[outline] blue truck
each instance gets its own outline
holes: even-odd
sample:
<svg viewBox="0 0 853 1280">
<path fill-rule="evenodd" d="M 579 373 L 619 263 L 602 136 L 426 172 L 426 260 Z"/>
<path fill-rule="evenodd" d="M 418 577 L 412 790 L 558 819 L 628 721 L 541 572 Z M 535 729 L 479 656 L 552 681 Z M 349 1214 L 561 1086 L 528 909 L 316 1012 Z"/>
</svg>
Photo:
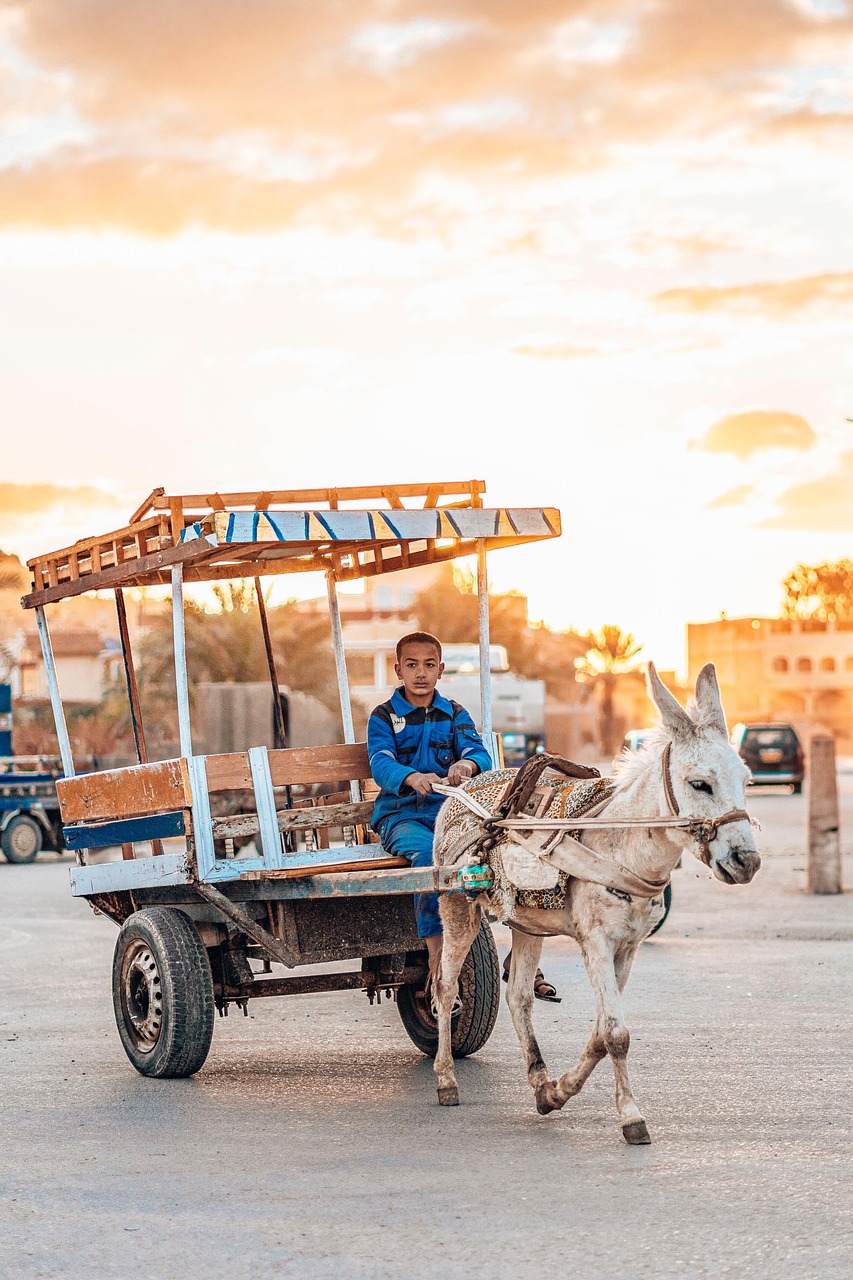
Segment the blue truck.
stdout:
<svg viewBox="0 0 853 1280">
<path fill-rule="evenodd" d="M 43 848 L 63 853 L 65 847 L 55 781 L 63 776 L 58 762 L 40 757 L 0 757 L 0 850 L 8 862 L 17 864 L 32 862 Z"/>
<path fill-rule="evenodd" d="M 65 849 L 55 781 L 63 776 L 60 760 L 48 757 L 16 757 L 12 755 L 11 724 L 12 709 L 11 688 L 7 683 L 0 683 L 0 850 L 9 863 L 31 863 L 42 849 L 61 852 Z"/>
</svg>

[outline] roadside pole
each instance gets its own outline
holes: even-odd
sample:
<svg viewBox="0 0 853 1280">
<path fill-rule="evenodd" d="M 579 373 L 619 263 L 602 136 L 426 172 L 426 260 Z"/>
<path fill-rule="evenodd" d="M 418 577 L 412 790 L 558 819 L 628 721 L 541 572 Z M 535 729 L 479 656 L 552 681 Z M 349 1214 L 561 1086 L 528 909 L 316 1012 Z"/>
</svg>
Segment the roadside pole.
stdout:
<svg viewBox="0 0 853 1280">
<path fill-rule="evenodd" d="M 841 892 L 841 862 L 838 797 L 834 738 L 828 735 L 814 735 L 809 744 L 808 821 L 807 891 L 814 894 L 836 894 Z"/>
</svg>

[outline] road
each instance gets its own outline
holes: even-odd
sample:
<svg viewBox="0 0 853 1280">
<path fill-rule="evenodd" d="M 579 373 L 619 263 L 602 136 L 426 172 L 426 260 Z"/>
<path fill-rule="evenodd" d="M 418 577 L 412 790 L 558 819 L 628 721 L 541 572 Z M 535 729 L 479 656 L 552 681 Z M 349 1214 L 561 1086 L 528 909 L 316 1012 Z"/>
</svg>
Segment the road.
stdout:
<svg viewBox="0 0 853 1280">
<path fill-rule="evenodd" d="M 156 1082 L 135 1075 L 120 1048 L 110 1004 L 110 967 L 116 927 L 67 893 L 67 858 L 0 868 L 0 1065 L 2 1072 L 0 1277 L 178 1278 L 297 1276 L 306 1280 L 460 1280 L 575 1275 L 629 1280 L 720 1277 L 844 1280 L 853 1272 L 850 1024 L 853 1017 L 853 898 L 804 895 L 805 800 L 769 791 L 750 793 L 749 805 L 762 822 L 763 869 L 750 887 L 723 887 L 691 858 L 674 877 L 674 908 L 663 930 L 642 948 L 627 994 L 633 1080 L 655 1141 L 647 1148 L 628 1148 L 618 1131 L 607 1062 L 561 1114 L 536 1116 L 506 1009 L 485 1049 L 459 1066 L 462 1107 L 437 1108 L 431 1067 L 406 1039 L 393 1005 L 373 1007 L 353 993 L 254 1002 L 249 1016 L 218 1021 L 209 1062 L 192 1081 Z M 550 941 L 544 967 L 565 997 L 561 1005 L 536 1004 L 536 1017 L 547 1062 L 555 1073 L 574 1060 L 593 1019 L 591 996 L 573 943 Z M 842 780 L 845 883 L 853 888 L 853 777 Z"/>
</svg>

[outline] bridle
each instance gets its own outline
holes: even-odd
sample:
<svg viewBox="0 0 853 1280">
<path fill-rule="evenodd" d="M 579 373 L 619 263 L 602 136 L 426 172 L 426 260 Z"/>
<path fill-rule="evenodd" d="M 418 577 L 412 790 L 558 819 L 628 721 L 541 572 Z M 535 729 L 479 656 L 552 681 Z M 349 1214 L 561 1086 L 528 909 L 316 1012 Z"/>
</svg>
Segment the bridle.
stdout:
<svg viewBox="0 0 853 1280">
<path fill-rule="evenodd" d="M 741 821 L 755 823 L 746 810 L 734 809 L 717 818 L 709 819 L 694 818 L 678 824 L 686 829 L 700 847 L 700 859 L 706 866 L 710 866 L 711 854 L 710 844 L 716 839 L 719 828 L 730 823 Z M 661 758 L 664 794 L 670 813 L 673 817 L 680 817 L 680 810 L 673 790 L 670 766 L 671 742 L 667 742 Z"/>
</svg>

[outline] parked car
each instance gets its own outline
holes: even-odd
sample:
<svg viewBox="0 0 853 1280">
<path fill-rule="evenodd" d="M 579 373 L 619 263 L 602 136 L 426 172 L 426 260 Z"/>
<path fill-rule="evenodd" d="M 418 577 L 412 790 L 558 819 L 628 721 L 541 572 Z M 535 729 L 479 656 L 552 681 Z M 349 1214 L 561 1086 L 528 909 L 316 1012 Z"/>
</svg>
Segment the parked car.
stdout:
<svg viewBox="0 0 853 1280">
<path fill-rule="evenodd" d="M 649 728 L 630 730 L 625 734 L 622 745 L 622 749 L 635 750 L 639 750 L 644 744 L 653 730 Z"/>
<path fill-rule="evenodd" d="M 779 785 L 790 784 L 794 793 L 799 794 L 802 790 L 805 768 L 804 752 L 796 731 L 790 724 L 770 723 L 766 724 L 739 724 L 734 727 L 731 738 L 732 743 L 751 771 L 753 785 Z"/>
</svg>

